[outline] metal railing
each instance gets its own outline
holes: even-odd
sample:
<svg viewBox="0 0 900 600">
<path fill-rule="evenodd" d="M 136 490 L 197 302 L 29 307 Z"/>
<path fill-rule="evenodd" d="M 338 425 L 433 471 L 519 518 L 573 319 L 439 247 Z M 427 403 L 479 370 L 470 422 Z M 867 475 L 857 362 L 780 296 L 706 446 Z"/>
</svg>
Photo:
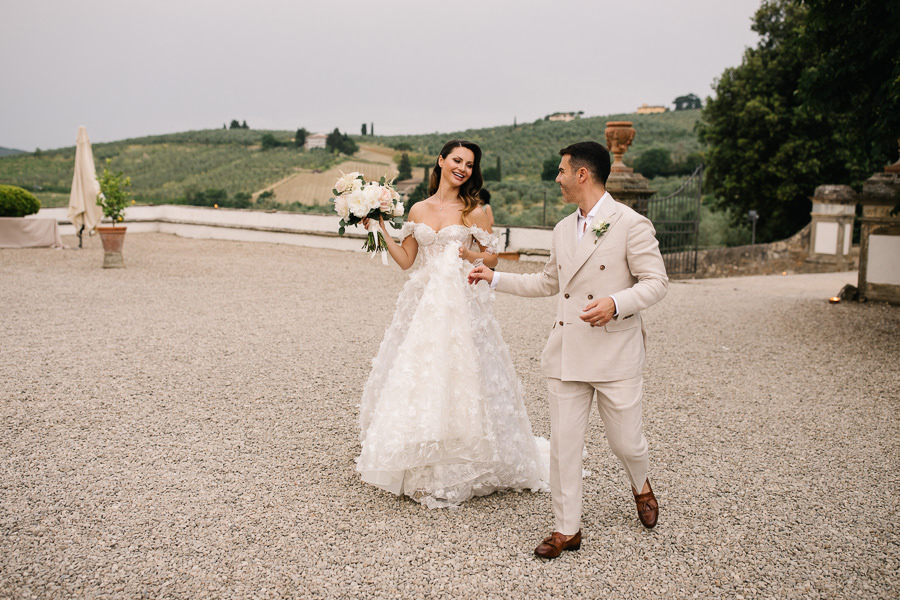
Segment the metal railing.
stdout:
<svg viewBox="0 0 900 600">
<path fill-rule="evenodd" d="M 647 202 L 647 216 L 654 225 L 668 274 L 689 274 L 697 272 L 697 258 L 699 238 L 700 211 L 702 192 L 702 178 L 704 166 L 700 164 L 679 189 L 670 195 L 660 198 L 650 198 Z"/>
</svg>

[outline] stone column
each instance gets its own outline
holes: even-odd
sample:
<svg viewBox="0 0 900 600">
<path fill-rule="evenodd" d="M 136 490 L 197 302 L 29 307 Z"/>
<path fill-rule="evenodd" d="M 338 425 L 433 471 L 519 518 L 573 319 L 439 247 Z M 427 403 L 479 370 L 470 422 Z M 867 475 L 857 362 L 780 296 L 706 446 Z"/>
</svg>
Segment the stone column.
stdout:
<svg viewBox="0 0 900 600">
<path fill-rule="evenodd" d="M 875 174 L 864 183 L 859 199 L 864 208 L 861 220 L 860 261 L 858 287 L 860 300 L 884 301 L 900 305 L 900 215 L 891 215 L 893 208 L 900 204 L 900 160 L 897 164 L 886 167 L 884 172 Z"/>
<path fill-rule="evenodd" d="M 812 200 L 810 244 L 808 261 L 818 263 L 833 264 L 836 270 L 850 270 L 853 266 L 853 261 L 850 255 L 852 242 L 853 224 L 855 217 L 855 208 L 858 200 L 857 195 L 848 185 L 823 185 L 816 188 Z"/>
</svg>

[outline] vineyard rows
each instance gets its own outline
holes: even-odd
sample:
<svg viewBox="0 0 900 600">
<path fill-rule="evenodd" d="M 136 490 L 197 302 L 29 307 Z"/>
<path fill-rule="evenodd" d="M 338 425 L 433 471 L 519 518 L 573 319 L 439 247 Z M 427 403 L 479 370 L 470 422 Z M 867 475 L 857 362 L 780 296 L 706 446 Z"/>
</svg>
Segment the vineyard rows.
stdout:
<svg viewBox="0 0 900 600">
<path fill-rule="evenodd" d="M 397 170 L 393 162 L 389 164 L 355 160 L 348 160 L 333 168 L 321 173 L 303 172 L 292 175 L 284 180 L 271 187 L 277 201 L 281 203 L 299 202 L 303 204 L 322 205 L 328 203 L 333 195 L 332 191 L 335 183 L 342 173 L 349 173 L 355 171 L 362 173 L 366 180 L 377 180 L 384 176 L 389 180 L 397 175 Z"/>
</svg>

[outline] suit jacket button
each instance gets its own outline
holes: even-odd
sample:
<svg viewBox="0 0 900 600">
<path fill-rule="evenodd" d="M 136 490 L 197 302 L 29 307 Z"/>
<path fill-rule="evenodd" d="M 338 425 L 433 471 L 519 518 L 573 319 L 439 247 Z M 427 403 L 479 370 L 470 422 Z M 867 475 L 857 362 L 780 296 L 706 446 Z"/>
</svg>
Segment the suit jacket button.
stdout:
<svg viewBox="0 0 900 600">
<path fill-rule="evenodd" d="M 565 293 L 564 296 L 564 298 L 568 299 L 569 298 L 569 294 L 567 293 Z"/>
<path fill-rule="evenodd" d="M 601 270 L 605 270 L 605 265 L 600 265 L 599 269 Z"/>
<path fill-rule="evenodd" d="M 562 326 L 564 325 L 563 321 L 559 321 L 559 325 Z"/>
<path fill-rule="evenodd" d="M 591 294 L 589 294 L 587 298 L 590 300 L 592 300 L 593 299 L 593 295 Z"/>
</svg>

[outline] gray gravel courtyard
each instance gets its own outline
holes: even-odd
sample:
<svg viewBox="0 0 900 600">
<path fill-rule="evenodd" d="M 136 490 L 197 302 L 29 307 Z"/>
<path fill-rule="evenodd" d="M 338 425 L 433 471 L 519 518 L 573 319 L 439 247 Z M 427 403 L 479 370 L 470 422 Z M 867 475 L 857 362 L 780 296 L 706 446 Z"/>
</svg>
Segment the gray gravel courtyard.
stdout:
<svg viewBox="0 0 900 600">
<path fill-rule="evenodd" d="M 0 598 L 774 598 L 897 598 L 900 594 L 900 500 L 900 306 L 826 302 L 846 283 L 857 283 L 854 273 L 673 281 L 666 299 L 646 313 L 649 342 L 644 425 L 651 452 L 651 480 L 660 502 L 660 524 L 650 532 L 640 526 L 623 472 L 606 445 L 598 416 L 593 413 L 586 460 L 584 541 L 582 549 L 543 563 L 531 551 L 552 526 L 549 494 L 509 493 L 474 499 L 457 510 L 432 510 L 360 483 L 352 461 L 359 452 L 356 404 L 406 273 L 357 253 L 268 244 L 186 239 L 167 234 L 127 234 L 124 251 L 127 269 L 103 269 L 99 239 L 87 239 L 85 250 L 0 249 Z M 495 308 L 525 390 L 535 434 L 549 436 L 549 416 L 539 358 L 556 301 L 496 295 Z M 500 270 L 537 270 L 541 264 L 501 261 Z"/>
</svg>

